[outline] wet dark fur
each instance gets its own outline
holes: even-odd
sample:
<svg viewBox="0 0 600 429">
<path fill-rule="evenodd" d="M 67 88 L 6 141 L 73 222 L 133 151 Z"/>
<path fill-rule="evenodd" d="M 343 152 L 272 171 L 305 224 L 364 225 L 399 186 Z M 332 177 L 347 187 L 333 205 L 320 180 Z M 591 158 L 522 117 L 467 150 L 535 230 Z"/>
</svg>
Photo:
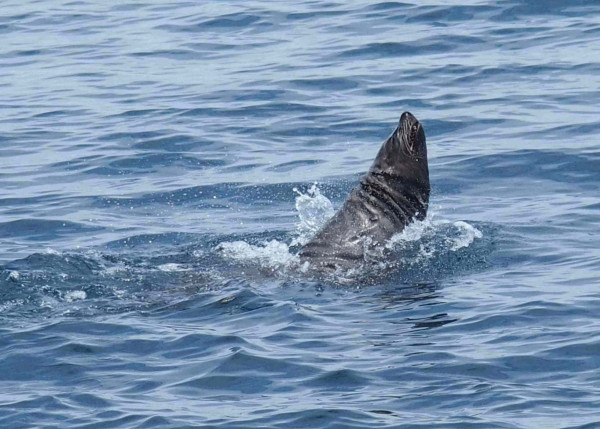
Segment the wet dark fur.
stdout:
<svg viewBox="0 0 600 429">
<path fill-rule="evenodd" d="M 383 244 L 395 234 L 400 232 L 414 219 L 424 219 L 427 212 L 430 190 L 426 143 L 424 129 L 412 114 L 406 112 L 401 116 L 398 126 L 391 136 L 385 141 L 366 176 L 361 178 L 359 186 L 352 191 L 339 210 L 310 241 L 300 251 L 301 260 L 310 262 L 312 266 L 329 268 L 342 267 L 348 268 L 359 264 L 364 261 L 365 252 L 369 247 Z"/>
</svg>

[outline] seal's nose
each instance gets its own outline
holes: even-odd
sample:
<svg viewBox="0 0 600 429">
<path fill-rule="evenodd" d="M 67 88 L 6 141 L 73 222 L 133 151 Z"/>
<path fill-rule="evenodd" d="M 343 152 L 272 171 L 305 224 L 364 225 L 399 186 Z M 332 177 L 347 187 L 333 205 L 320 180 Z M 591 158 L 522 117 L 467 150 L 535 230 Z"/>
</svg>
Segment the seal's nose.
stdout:
<svg viewBox="0 0 600 429">
<path fill-rule="evenodd" d="M 414 116 L 409 112 L 407 111 L 402 114 L 400 120 L 400 124 L 405 124 L 410 126 L 411 125 L 415 123 L 418 123 L 418 121 L 415 116 Z"/>
</svg>

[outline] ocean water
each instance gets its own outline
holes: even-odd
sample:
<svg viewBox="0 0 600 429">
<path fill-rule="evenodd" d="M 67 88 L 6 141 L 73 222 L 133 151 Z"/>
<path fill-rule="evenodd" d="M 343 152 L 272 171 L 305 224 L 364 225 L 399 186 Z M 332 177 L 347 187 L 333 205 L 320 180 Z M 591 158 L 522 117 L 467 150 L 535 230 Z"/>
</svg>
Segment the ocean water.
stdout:
<svg viewBox="0 0 600 429">
<path fill-rule="evenodd" d="M 412 1 L 187 2 L 146 0 L 117 2 L 6 0 L 0 11 L 0 428 L 596 428 L 600 426 L 600 6 L 596 0 Z M 369 166 L 381 144 L 406 109 L 416 115 L 426 128 L 432 189 L 430 214 L 385 245 L 392 256 L 348 277 L 315 279 L 297 267 L 296 249 L 333 213 Z"/>
</svg>

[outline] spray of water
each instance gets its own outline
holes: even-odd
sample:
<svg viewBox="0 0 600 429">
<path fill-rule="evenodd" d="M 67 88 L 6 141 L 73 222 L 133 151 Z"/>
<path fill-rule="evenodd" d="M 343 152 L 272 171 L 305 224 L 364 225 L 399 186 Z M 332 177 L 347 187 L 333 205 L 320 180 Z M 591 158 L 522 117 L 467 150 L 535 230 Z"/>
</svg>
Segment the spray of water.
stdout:
<svg viewBox="0 0 600 429">
<path fill-rule="evenodd" d="M 334 214 L 333 206 L 330 200 L 322 194 L 315 183 L 307 190 L 306 195 L 294 187 L 293 191 L 297 194 L 295 206 L 298 213 L 299 221 L 296 227 L 297 236 L 293 240 L 291 245 L 303 245 L 307 243 L 324 225 Z"/>
<path fill-rule="evenodd" d="M 292 190 L 297 194 L 295 204 L 299 219 L 295 232 L 290 243 L 274 240 L 266 241 L 258 245 L 253 245 L 244 241 L 226 242 L 221 243 L 216 247 L 224 257 L 244 263 L 257 264 L 261 267 L 273 270 L 287 271 L 292 268 L 297 268 L 302 271 L 308 269 L 306 265 L 301 266 L 298 256 L 290 252 L 290 248 L 307 243 L 334 214 L 332 202 L 320 192 L 316 182 L 304 193 L 296 188 Z"/>
<path fill-rule="evenodd" d="M 430 210 L 425 220 L 412 222 L 400 233 L 393 236 L 388 242 L 380 245 L 365 242 L 365 266 L 385 269 L 390 268 L 390 262 L 385 255 L 394 254 L 393 265 L 412 266 L 425 263 L 429 260 L 445 253 L 458 251 L 471 245 L 476 239 L 480 239 L 483 235 L 481 231 L 464 221 L 453 222 L 436 219 L 435 211 Z M 290 243 L 276 240 L 266 241 L 257 245 L 250 244 L 244 241 L 226 242 L 221 243 L 216 247 L 223 257 L 244 263 L 251 263 L 278 273 L 296 269 L 306 272 L 307 265 L 300 266 L 299 258 L 289 250 L 295 246 L 306 244 L 334 214 L 333 206 L 330 200 L 322 194 L 315 183 L 304 193 L 294 187 L 294 191 L 297 195 L 295 204 L 299 220 Z"/>
<path fill-rule="evenodd" d="M 427 217 L 421 221 L 416 221 L 410 224 L 401 232 L 393 236 L 385 245 L 385 251 L 395 255 L 392 259 L 393 265 L 405 267 L 424 265 L 435 258 L 467 248 L 476 240 L 483 237 L 482 231 L 463 221 L 451 221 L 437 219 L 435 210 L 430 210 Z"/>
</svg>

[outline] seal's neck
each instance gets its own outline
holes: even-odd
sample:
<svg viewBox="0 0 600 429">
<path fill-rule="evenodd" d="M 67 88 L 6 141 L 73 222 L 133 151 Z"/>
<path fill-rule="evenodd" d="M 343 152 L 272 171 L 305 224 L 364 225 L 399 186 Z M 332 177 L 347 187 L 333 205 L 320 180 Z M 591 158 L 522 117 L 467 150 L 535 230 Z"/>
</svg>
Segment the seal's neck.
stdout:
<svg viewBox="0 0 600 429">
<path fill-rule="evenodd" d="M 361 185 L 375 191 L 379 199 L 395 205 L 399 206 L 407 217 L 411 218 L 415 217 L 420 220 L 424 219 L 426 215 L 429 199 L 430 189 L 429 182 L 423 183 L 421 180 L 394 176 L 384 172 L 378 172 L 370 171 L 366 176 L 361 179 Z"/>
</svg>

